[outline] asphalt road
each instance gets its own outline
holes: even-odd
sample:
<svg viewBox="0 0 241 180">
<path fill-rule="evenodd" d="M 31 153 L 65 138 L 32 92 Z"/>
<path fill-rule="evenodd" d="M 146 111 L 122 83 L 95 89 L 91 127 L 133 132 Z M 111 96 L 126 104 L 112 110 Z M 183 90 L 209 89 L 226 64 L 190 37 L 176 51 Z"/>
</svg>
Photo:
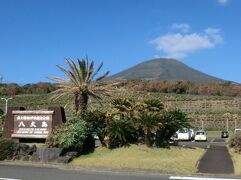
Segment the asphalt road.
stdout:
<svg viewBox="0 0 241 180">
<path fill-rule="evenodd" d="M 207 141 L 206 142 L 200 141 L 201 142 L 189 141 L 179 141 L 178 144 L 179 146 L 188 147 L 195 147 L 204 148 L 208 148 L 208 147 L 212 141 L 213 142 L 216 138 L 214 137 L 208 137 Z"/>
<path fill-rule="evenodd" d="M 129 171 L 117 172 L 107 171 L 109 170 L 101 171 L 81 169 L 76 170 L 70 169 L 58 168 L 36 167 L 30 166 L 8 165 L 0 163 L 0 180 L 160 180 L 175 179 L 202 180 L 211 180 L 211 178 L 205 178 L 203 175 L 201 178 L 197 177 L 183 177 L 167 175 L 162 175 L 156 172 L 155 173 L 151 172 Z M 210 149 L 214 143 L 218 143 L 215 145 L 220 144 L 226 144 L 221 138 L 213 137 L 209 137 L 207 142 L 196 142 L 192 141 L 186 142 L 179 142 L 179 145 L 191 148 L 197 147 Z M 230 178 L 235 179 L 231 177 Z"/>
<path fill-rule="evenodd" d="M 227 143 L 226 143 L 224 139 L 219 138 L 215 138 L 210 144 L 210 146 L 202 158 L 199 163 L 198 172 L 202 173 L 217 174 L 233 174 L 234 172 L 233 162 L 226 146 Z"/>
<path fill-rule="evenodd" d="M 154 174 L 150 172 L 141 172 L 137 171 L 127 172 L 121 172 L 101 171 L 79 170 L 81 169 L 75 170 L 69 170 L 56 168 L 38 167 L 26 166 L 12 165 L 8 165 L 0 164 L 0 180 L 241 180 L 241 178 L 231 176 L 227 177 L 217 176 L 212 176 L 206 177 L 202 175 L 201 177 L 196 176 L 192 177 L 188 176 L 188 177 L 183 176 L 169 175 Z"/>
<path fill-rule="evenodd" d="M 9 178 L 5 180 L 9 180 L 11 179 L 16 180 L 14 179 L 19 180 L 19 179 L 24 180 L 147 180 L 145 179 L 152 180 L 162 180 L 169 179 L 169 176 L 153 175 L 146 173 L 138 173 L 140 172 L 135 173 L 131 172 L 132 173 L 118 172 L 109 172 L 111 171 L 102 172 L 83 170 L 67 170 L 55 168 L 34 167 L 26 166 L 8 165 L 4 165 L 0 164 L 0 180 L 3 178 Z"/>
<path fill-rule="evenodd" d="M 208 149 L 200 161 L 199 163 L 198 170 L 199 173 L 218 174 L 233 174 L 234 170 L 233 163 L 229 153 L 227 149 L 225 139 L 223 139 L 219 137 L 208 137 L 208 138 L 207 142 L 184 141 L 179 141 L 179 146 L 182 146 L 190 148 L 194 148 L 196 147 Z"/>
<path fill-rule="evenodd" d="M 227 147 L 224 145 L 216 144 L 218 145 L 211 145 L 199 163 L 198 172 L 202 173 L 217 174 L 233 174 L 234 172 L 233 162 L 229 154 Z"/>
</svg>

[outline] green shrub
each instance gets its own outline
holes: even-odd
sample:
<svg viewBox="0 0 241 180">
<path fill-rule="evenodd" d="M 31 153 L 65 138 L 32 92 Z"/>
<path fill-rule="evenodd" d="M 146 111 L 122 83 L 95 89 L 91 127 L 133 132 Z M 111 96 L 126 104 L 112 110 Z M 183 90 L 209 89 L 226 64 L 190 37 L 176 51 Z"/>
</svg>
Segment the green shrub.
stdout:
<svg viewBox="0 0 241 180">
<path fill-rule="evenodd" d="M 86 154 L 93 153 L 95 149 L 95 140 L 92 134 L 88 134 L 86 138 L 83 143 L 83 148 L 81 154 Z"/>
<path fill-rule="evenodd" d="M 232 148 L 234 148 L 235 152 L 240 153 L 241 153 L 241 133 L 237 133 L 235 134 L 230 138 L 229 142 L 229 146 Z"/>
<path fill-rule="evenodd" d="M 0 128 L 0 139 L 1 139 L 3 135 L 3 130 L 1 126 Z"/>
<path fill-rule="evenodd" d="M 7 139 L 0 139 L 0 160 L 11 159 L 13 156 L 14 151 L 15 147 L 15 144 L 13 140 Z"/>
<path fill-rule="evenodd" d="M 89 133 L 93 136 L 97 135 L 98 136 L 100 141 L 102 145 L 105 145 L 104 140 L 105 135 L 106 137 L 106 130 L 108 118 L 106 113 L 100 111 L 96 111 L 90 112 L 92 111 L 88 111 L 83 114 L 82 118 L 87 124 L 88 129 Z"/>
<path fill-rule="evenodd" d="M 4 121 L 5 115 L 4 117 L 4 112 L 1 108 L 0 111 L 0 138 L 2 137 L 3 129 Z"/>
<path fill-rule="evenodd" d="M 3 116 L 4 114 L 4 112 L 1 108 L 0 110 L 0 116 Z"/>
<path fill-rule="evenodd" d="M 78 117 L 73 117 L 75 118 L 71 119 L 61 126 L 53 130 L 51 134 L 48 138 L 46 142 L 49 147 L 58 147 L 63 148 L 66 150 L 76 151 L 80 153 L 83 149 L 83 145 L 85 140 L 87 136 L 88 135 L 87 130 L 86 122 L 81 119 Z"/>
<path fill-rule="evenodd" d="M 133 142 L 135 138 L 135 129 L 133 123 L 128 119 L 113 119 L 107 129 L 107 131 L 109 138 L 109 148 L 114 148 L 123 146 L 127 146 L 128 144 Z"/>
</svg>

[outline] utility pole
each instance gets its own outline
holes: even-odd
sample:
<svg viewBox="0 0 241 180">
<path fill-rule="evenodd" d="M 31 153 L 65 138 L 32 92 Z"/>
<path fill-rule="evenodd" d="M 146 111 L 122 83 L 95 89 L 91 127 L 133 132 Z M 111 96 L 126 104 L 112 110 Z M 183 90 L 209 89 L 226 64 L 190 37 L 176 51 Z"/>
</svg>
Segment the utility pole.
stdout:
<svg viewBox="0 0 241 180">
<path fill-rule="evenodd" d="M 10 100 L 14 98 L 10 97 L 8 98 L 2 98 L 0 99 L 5 100 L 5 116 L 7 114 L 8 102 Z"/>
<path fill-rule="evenodd" d="M 226 122 L 227 131 L 229 131 L 229 119 L 227 117 Z"/>
<path fill-rule="evenodd" d="M 226 130 L 229 131 L 229 119 L 232 119 L 232 114 L 229 112 L 228 112 L 224 114 L 224 116 L 226 119 Z"/>
</svg>

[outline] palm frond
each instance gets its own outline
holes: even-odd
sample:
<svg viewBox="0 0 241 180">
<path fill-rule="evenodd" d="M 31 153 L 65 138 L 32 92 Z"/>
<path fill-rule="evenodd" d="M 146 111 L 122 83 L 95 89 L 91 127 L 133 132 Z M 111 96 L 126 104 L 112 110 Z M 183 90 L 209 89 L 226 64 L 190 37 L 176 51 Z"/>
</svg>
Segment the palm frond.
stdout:
<svg viewBox="0 0 241 180">
<path fill-rule="evenodd" d="M 82 60 L 78 59 L 79 69 L 79 70 L 82 75 L 82 79 L 83 77 L 82 82 L 85 82 L 86 80 L 87 72 L 87 68 L 88 68 L 86 64 L 87 63 L 88 64 L 87 60 L 83 59 Z"/>
<path fill-rule="evenodd" d="M 96 79 L 95 81 L 100 81 L 104 79 L 109 75 L 110 71 L 107 71 L 106 73 Z"/>
<path fill-rule="evenodd" d="M 57 77 L 49 77 L 48 79 L 52 80 L 58 83 L 69 83 L 69 79 Z"/>
<path fill-rule="evenodd" d="M 78 84 L 77 80 L 73 73 L 73 72 L 70 71 L 62 67 L 57 65 L 58 68 L 67 75 L 67 76 L 73 83 Z"/>
<path fill-rule="evenodd" d="M 81 71 L 71 59 L 67 59 L 67 62 L 69 66 L 74 74 L 79 85 L 81 84 L 82 81 L 83 83 L 83 77 L 80 71 Z"/>
<path fill-rule="evenodd" d="M 94 70 L 94 63 L 92 60 L 91 63 L 87 70 L 87 73 L 85 81 L 87 83 L 91 81 L 92 80 L 91 77 Z"/>
<path fill-rule="evenodd" d="M 91 77 L 91 80 L 94 80 L 95 77 L 99 72 L 103 65 L 103 62 L 101 62 L 101 63 L 97 69 L 95 71 Z"/>
</svg>

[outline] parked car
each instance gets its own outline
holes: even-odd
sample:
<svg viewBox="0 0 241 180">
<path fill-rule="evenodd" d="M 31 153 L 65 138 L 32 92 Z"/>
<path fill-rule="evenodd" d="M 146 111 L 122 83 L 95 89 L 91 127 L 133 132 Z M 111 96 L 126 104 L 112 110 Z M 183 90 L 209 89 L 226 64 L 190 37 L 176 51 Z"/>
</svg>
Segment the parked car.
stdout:
<svg viewBox="0 0 241 180">
<path fill-rule="evenodd" d="M 178 130 L 177 133 L 177 139 L 180 140 L 189 140 L 187 141 L 191 140 L 191 133 L 189 129 L 185 128 Z"/>
<path fill-rule="evenodd" d="M 204 130 L 200 130 L 196 132 L 195 135 L 195 139 L 194 137 L 195 141 L 207 141 L 207 139 L 206 132 Z"/>
<path fill-rule="evenodd" d="M 221 138 L 228 138 L 229 136 L 229 135 L 228 131 L 222 131 L 221 134 Z"/>
<path fill-rule="evenodd" d="M 241 129 L 235 129 L 235 133 L 237 133 L 241 132 Z"/>
</svg>

